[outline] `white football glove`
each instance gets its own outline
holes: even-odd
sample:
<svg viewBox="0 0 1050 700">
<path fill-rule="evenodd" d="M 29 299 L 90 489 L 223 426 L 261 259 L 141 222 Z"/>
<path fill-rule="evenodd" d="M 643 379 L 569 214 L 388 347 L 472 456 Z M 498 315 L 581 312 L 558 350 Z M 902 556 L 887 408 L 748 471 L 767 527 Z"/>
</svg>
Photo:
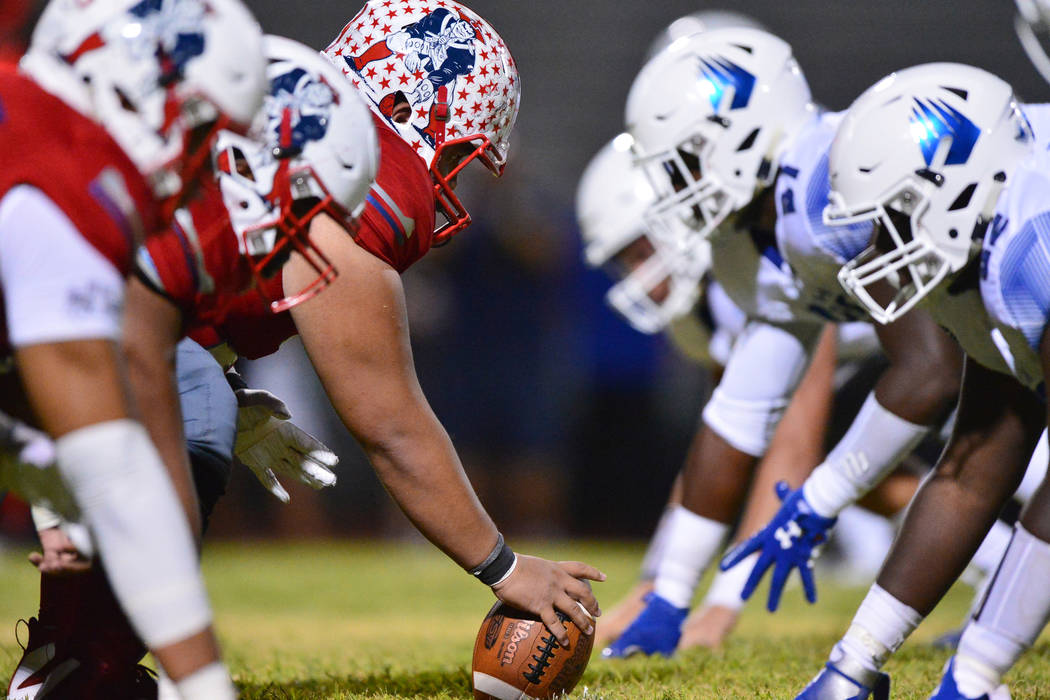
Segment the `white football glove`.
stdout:
<svg viewBox="0 0 1050 700">
<path fill-rule="evenodd" d="M 336 475 L 331 469 L 338 464 L 339 458 L 321 442 L 290 422 L 291 414 L 283 402 L 268 391 L 243 388 L 235 391 L 238 402 L 237 436 L 234 451 L 235 459 L 251 469 L 263 486 L 284 503 L 289 502 L 290 496 L 278 480 L 277 475 L 295 478 L 316 490 L 336 484 Z"/>
<path fill-rule="evenodd" d="M 79 518 L 79 512 L 58 471 L 55 461 L 54 445 L 49 436 L 5 414 L 0 413 L 0 491 L 11 490 L 32 505 L 46 506 L 66 519 L 75 520 Z"/>
</svg>

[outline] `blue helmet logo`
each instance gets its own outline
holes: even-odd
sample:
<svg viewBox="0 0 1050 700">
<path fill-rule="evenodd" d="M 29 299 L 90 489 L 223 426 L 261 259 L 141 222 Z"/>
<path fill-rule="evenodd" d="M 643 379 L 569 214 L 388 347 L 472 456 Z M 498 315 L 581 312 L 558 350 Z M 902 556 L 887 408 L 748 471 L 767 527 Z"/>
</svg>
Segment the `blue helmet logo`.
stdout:
<svg viewBox="0 0 1050 700">
<path fill-rule="evenodd" d="M 331 112 L 339 97 L 323 79 L 319 80 L 301 68 L 294 68 L 270 80 L 270 95 L 266 101 L 266 108 L 270 131 L 276 137 L 275 142 L 283 149 L 293 152 L 301 152 L 307 142 L 322 140 L 327 132 Z"/>
<path fill-rule="evenodd" d="M 205 37 L 203 31 L 203 18 L 210 11 L 203 2 L 186 2 L 174 3 L 169 0 L 143 0 L 129 9 L 129 13 L 141 22 L 144 30 L 133 40 L 141 43 L 154 41 L 157 48 L 164 78 L 170 79 L 183 75 L 186 64 L 192 59 L 203 54 L 205 49 Z"/>
<path fill-rule="evenodd" d="M 922 151 L 927 167 L 933 166 L 933 159 L 943 138 L 951 138 L 951 145 L 943 165 L 949 166 L 965 164 L 969 158 L 980 134 L 980 129 L 973 122 L 942 100 L 922 100 L 915 97 L 910 120 L 912 134 Z"/>
<path fill-rule="evenodd" d="M 732 101 L 728 109 L 734 110 L 746 107 L 749 102 L 756 81 L 755 76 L 731 61 L 723 57 L 700 58 L 700 69 L 703 81 L 707 84 L 705 88 L 713 108 L 717 112 L 722 104 L 727 88 L 732 87 L 734 91 Z"/>
</svg>

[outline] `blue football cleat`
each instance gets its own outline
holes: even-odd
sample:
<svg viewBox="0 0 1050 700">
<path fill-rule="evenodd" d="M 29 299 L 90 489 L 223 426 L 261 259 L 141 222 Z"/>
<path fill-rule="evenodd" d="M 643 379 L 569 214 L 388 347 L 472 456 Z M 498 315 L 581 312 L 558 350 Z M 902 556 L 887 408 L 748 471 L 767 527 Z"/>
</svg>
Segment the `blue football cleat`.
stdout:
<svg viewBox="0 0 1050 700">
<path fill-rule="evenodd" d="M 670 656 L 674 653 L 681 635 L 681 627 L 688 613 L 688 608 L 678 608 L 665 599 L 651 592 L 645 597 L 646 607 L 624 631 L 617 640 L 602 651 L 603 658 L 624 658 L 637 654 Z"/>
<path fill-rule="evenodd" d="M 829 661 L 821 671 L 794 700 L 866 700 L 871 697 L 875 700 L 889 700 L 890 679 L 887 673 L 869 670 L 844 657 L 833 663 Z"/>
<path fill-rule="evenodd" d="M 1005 685 L 999 686 L 995 691 L 972 698 L 961 694 L 954 679 L 954 657 L 947 663 L 941 682 L 929 700 L 1010 700 L 1010 695 Z"/>
</svg>

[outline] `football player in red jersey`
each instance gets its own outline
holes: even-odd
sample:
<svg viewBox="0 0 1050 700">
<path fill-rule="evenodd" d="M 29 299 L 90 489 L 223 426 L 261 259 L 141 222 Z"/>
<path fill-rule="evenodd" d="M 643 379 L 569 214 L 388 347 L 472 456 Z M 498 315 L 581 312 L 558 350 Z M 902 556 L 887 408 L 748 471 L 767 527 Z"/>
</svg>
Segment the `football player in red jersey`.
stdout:
<svg viewBox="0 0 1050 700">
<path fill-rule="evenodd" d="M 365 62 L 359 78 L 343 70 L 371 104 L 381 155 L 378 176 L 352 234 L 331 217 L 320 217 L 310 226 L 310 242 L 340 273 L 326 289 L 323 304 L 302 304 L 275 314 L 271 300 L 297 294 L 318 280 L 318 268 L 301 255 L 287 260 L 278 274 L 261 282 L 259 289 L 236 299 L 213 315 L 205 304 L 194 308 L 192 336 L 220 356 L 256 358 L 272 353 L 284 340 L 299 333 L 338 413 L 366 451 L 385 486 L 420 530 L 456 561 L 493 588 L 500 598 L 537 613 L 563 641 L 566 632 L 554 613 L 557 607 L 583 628 L 593 625 L 576 600 L 593 615 L 600 612 L 584 578 L 605 579 L 595 568 L 574 562 L 556 563 L 512 553 L 476 499 L 448 437 L 426 402 L 413 370 L 399 273 L 469 223 L 469 216 L 453 191 L 456 175 L 475 158 L 500 174 L 519 100 L 518 76 L 506 47 L 488 24 L 455 2 L 401 2 L 396 28 L 374 16 L 384 3 L 368 3 L 326 53 L 338 67 L 348 66 L 340 56 L 361 48 L 354 36 L 373 36 L 388 27 L 395 46 L 415 46 L 415 56 Z M 164 252 L 156 244 L 148 249 L 159 281 L 131 289 L 128 319 L 148 317 L 133 307 L 169 303 L 143 288 L 166 291 L 185 255 Z M 241 170 L 232 150 L 223 169 L 220 155 L 220 182 L 228 195 L 235 192 Z M 145 332 L 128 332 L 129 354 L 149 358 L 158 356 Z M 385 39 L 376 39 L 373 56 L 381 54 Z M 369 74 L 377 79 L 375 91 L 364 86 Z M 435 232 L 436 211 L 446 219 Z M 429 26 L 418 42 L 407 42 Z M 242 209 L 228 198 L 232 213 Z M 386 91 L 397 83 L 409 89 Z M 466 61 L 468 50 L 478 61 Z"/>
<path fill-rule="evenodd" d="M 223 403 L 217 392 L 230 391 L 219 365 L 197 347 L 202 360 L 180 346 L 177 395 L 174 380 L 157 381 L 172 374 L 175 347 L 188 323 L 221 320 L 225 303 L 276 270 L 295 251 L 316 264 L 316 280 L 294 296 L 265 301 L 282 310 L 318 294 L 338 274 L 309 243 L 308 230 L 314 219 L 323 216 L 350 230 L 375 176 L 379 156 L 373 122 L 359 95 L 317 51 L 282 37 L 266 37 L 265 48 L 270 89 L 248 137 L 224 130 L 217 135 L 213 150 L 218 180 L 176 213 L 170 230 L 148 238 L 137 254 L 136 275 L 128 285 L 125 328 L 130 377 L 144 422 L 163 457 L 193 470 L 203 517 L 210 513 L 217 479 L 223 483 L 228 474 L 215 475 L 214 461 L 201 454 L 201 437 L 188 428 L 192 466 L 188 463 L 178 402 L 200 410 L 188 419 L 208 422 L 209 432 L 222 430 L 222 421 L 213 420 L 212 405 L 236 408 L 236 402 Z M 56 566 L 42 564 L 41 617 L 29 623 L 31 639 L 14 677 L 41 677 L 41 687 L 27 687 L 17 697 L 111 697 L 124 679 L 135 677 L 136 663 L 145 652 L 126 622 L 97 567 L 83 576 L 74 576 L 60 563 Z M 41 666 L 37 649 L 53 643 L 53 657 L 87 671 L 46 681 L 53 672 Z M 83 677 L 102 672 L 92 669 L 106 669 L 106 686 L 86 689 Z M 37 525 L 54 540 L 55 518 L 42 523 L 37 510 Z M 222 453 L 223 438 L 214 438 L 203 449 Z M 192 491 L 182 494 L 186 508 L 198 508 Z M 58 554 L 45 545 L 44 560 Z"/>
<path fill-rule="evenodd" d="M 381 481 L 416 527 L 452 559 L 492 587 L 498 598 L 538 614 L 562 642 L 566 633 L 554 610 L 562 611 L 584 630 L 594 624 L 577 600 L 594 616 L 600 611 L 585 579 L 603 580 L 604 574 L 579 562 L 556 563 L 513 553 L 479 502 L 464 473 L 452 442 L 423 395 L 413 365 L 400 274 L 435 245 L 445 243 L 471 220 L 453 189 L 459 172 L 476 160 L 498 175 L 502 172 L 521 94 L 517 70 L 506 45 L 490 25 L 467 8 L 451 0 L 369 1 L 324 52 L 366 99 L 374 114 L 381 152 L 379 172 L 353 237 L 324 219 L 311 229 L 311 240 L 341 273 L 325 291 L 324 304 L 304 304 L 275 315 L 252 294 L 236 300 L 221 323 L 195 329 L 192 336 L 205 346 L 225 345 L 236 354 L 251 359 L 271 353 L 290 336 L 298 333 L 336 411 L 363 448 Z M 303 288 L 317 272 L 295 256 L 266 285 L 271 298 Z"/>
<path fill-rule="evenodd" d="M 86 523 L 118 597 L 133 624 L 186 697 L 233 698 L 233 686 L 219 655 L 190 527 L 173 488 L 174 468 L 169 474 L 142 425 L 133 418 L 132 398 L 125 388 L 123 358 L 116 341 L 121 335 L 120 311 L 134 246 L 161 224 L 171 204 L 195 188 L 210 136 L 218 124 L 244 127 L 260 102 L 264 83 L 260 32 L 253 18 L 238 0 L 53 0 L 41 18 L 20 71 L 0 67 L 0 137 L 6 160 L 0 179 L 0 271 L 4 313 L 0 352 L 10 357 L 24 390 L 3 392 L 4 409 L 14 412 L 23 399 L 41 428 L 54 438 L 58 471 Z M 7 696 L 17 698 L 38 684 L 33 676 L 15 679 Z M 43 666 L 50 663 L 53 650 L 44 646 L 40 653 Z"/>
</svg>

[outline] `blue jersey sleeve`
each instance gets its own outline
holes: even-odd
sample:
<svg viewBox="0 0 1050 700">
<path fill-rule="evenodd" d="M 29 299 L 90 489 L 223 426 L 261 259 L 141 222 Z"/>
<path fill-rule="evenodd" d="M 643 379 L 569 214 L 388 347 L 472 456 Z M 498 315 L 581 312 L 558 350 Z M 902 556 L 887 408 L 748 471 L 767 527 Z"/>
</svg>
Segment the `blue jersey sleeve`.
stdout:
<svg viewBox="0 0 1050 700">
<path fill-rule="evenodd" d="M 871 242 L 873 227 L 870 222 L 840 226 L 828 226 L 824 224 L 823 213 L 827 205 L 830 188 L 829 177 L 829 156 L 826 152 L 819 161 L 811 177 L 807 188 L 805 206 L 814 240 L 819 247 L 831 254 L 841 263 L 845 263 L 853 259 L 866 249 Z"/>
<path fill-rule="evenodd" d="M 1050 314 L 1050 212 L 1046 212 L 1029 219 L 1015 236 L 1009 237 L 1000 265 L 999 281 L 1003 302 L 1011 324 L 1023 333 L 1030 346 L 1037 351 Z M 988 245 L 993 247 L 1002 229 L 993 224 L 989 233 Z"/>
</svg>

